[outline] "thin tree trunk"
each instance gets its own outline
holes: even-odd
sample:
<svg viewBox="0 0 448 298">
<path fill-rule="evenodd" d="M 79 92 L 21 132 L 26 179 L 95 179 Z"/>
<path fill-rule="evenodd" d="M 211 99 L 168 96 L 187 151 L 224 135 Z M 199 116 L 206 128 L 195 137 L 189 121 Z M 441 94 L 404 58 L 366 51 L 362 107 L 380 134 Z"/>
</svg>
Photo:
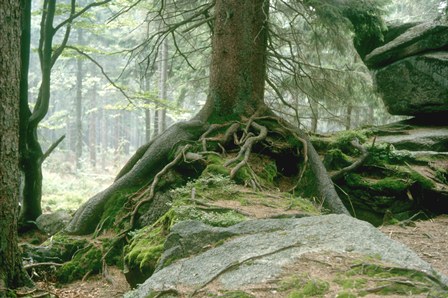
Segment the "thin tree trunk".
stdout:
<svg viewBox="0 0 448 298">
<path fill-rule="evenodd" d="M 104 108 L 101 108 L 100 114 L 101 122 L 101 168 L 104 169 L 106 168 L 106 159 L 108 144 L 108 137 L 106 111 Z M 103 105 L 105 104 L 104 102 Z"/>
<path fill-rule="evenodd" d="M 146 142 L 149 142 L 151 139 L 151 110 L 147 107 L 145 107 L 145 138 Z M 144 75 L 144 83 L 143 83 L 145 92 L 149 92 L 150 90 L 150 76 L 148 73 Z"/>
<path fill-rule="evenodd" d="M 76 117 L 75 123 L 76 131 L 76 168 L 78 171 L 81 167 L 81 162 L 83 146 L 82 118 L 82 103 L 83 97 L 82 99 L 83 83 L 83 62 L 80 56 L 77 60 L 76 91 L 75 111 Z M 78 29 L 78 45 L 83 45 L 83 33 L 82 29 Z"/>
<path fill-rule="evenodd" d="M 159 93 L 159 98 L 164 101 L 167 101 L 167 86 L 168 64 L 167 66 L 168 58 L 168 46 L 166 38 L 162 43 L 161 50 L 160 70 Z M 160 123 L 159 128 L 159 133 L 163 132 L 166 128 L 166 108 L 164 107 L 159 110 L 159 119 Z"/>
<path fill-rule="evenodd" d="M 96 125 L 97 113 L 95 109 L 97 105 L 96 95 L 97 89 L 96 82 L 93 87 L 92 93 L 91 106 L 91 112 L 89 115 L 89 134 L 90 162 L 92 167 L 96 167 L 96 151 L 97 147 L 96 140 L 97 139 L 96 132 L 97 130 Z"/>
<path fill-rule="evenodd" d="M 155 138 L 159 133 L 159 111 L 158 106 L 157 104 L 153 112 L 153 138 Z"/>
<path fill-rule="evenodd" d="M 319 115 L 318 106 L 317 102 L 315 100 L 308 98 L 309 105 L 311 110 L 311 129 L 310 127 L 311 132 L 315 133 L 317 132 Z"/>
<path fill-rule="evenodd" d="M 353 108 L 352 103 L 348 103 L 346 110 L 346 114 L 345 127 L 346 130 L 350 130 L 352 125 L 351 126 L 352 120 L 352 114 Z"/>
</svg>

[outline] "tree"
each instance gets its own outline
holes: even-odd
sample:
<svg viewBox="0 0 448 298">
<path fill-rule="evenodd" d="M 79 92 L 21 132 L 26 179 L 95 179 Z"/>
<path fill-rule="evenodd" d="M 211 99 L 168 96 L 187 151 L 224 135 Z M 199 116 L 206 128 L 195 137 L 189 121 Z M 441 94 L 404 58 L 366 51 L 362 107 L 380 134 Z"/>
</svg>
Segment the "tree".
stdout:
<svg viewBox="0 0 448 298">
<path fill-rule="evenodd" d="M 77 10 L 76 0 L 70 0 L 70 9 L 66 13 L 66 18 L 56 25 L 54 23 L 57 10 L 56 0 L 44 0 L 40 26 L 40 35 L 38 52 L 41 69 L 41 81 L 35 106 L 31 112 L 28 96 L 28 75 L 30 48 L 31 4 L 26 5 L 25 10 L 23 42 L 21 46 L 22 58 L 22 73 L 20 89 L 20 158 L 21 170 L 24 175 L 24 182 L 22 198 L 22 206 L 19 217 L 19 226 L 23 229 L 28 229 L 42 212 L 41 206 L 42 186 L 42 164 L 45 160 L 64 138 L 65 136 L 61 137 L 44 152 L 39 141 L 37 132 L 39 124 L 44 118 L 48 112 L 50 101 L 51 77 L 52 68 L 66 47 L 70 36 L 73 21 L 81 16 L 91 8 L 107 4 L 111 0 L 105 0 L 91 3 L 82 8 Z M 65 27 L 65 31 L 62 35 L 60 45 L 54 44 L 57 33 Z"/>
<path fill-rule="evenodd" d="M 4 297 L 8 288 L 12 288 L 24 285 L 27 281 L 26 274 L 23 270 L 21 257 L 17 242 L 17 230 L 19 187 L 19 95 L 21 63 L 21 59 L 19 50 L 20 46 L 22 10 L 20 1 L 1 1 L 0 6 L 0 25 L 1 29 L 0 34 L 0 296 Z"/>
<path fill-rule="evenodd" d="M 196 14 L 190 14 L 189 19 L 194 24 L 206 22 L 198 18 L 206 15 L 214 7 L 212 46 L 213 50 L 210 71 L 209 95 L 203 108 L 191 121 L 177 124 L 169 128 L 151 142 L 141 147 L 122 169 L 112 185 L 93 197 L 80 207 L 67 228 L 68 233 L 85 234 L 93 232 L 99 221 L 106 205 L 116 192 L 135 187 L 140 187 L 152 181 L 152 187 L 160 177 L 176 160 L 172 160 L 173 148 L 179 148 L 179 143 L 199 140 L 206 141 L 206 135 L 219 127 L 226 127 L 226 132 L 220 142 L 225 145 L 234 133 L 243 134 L 241 147 L 237 158 L 227 162 L 225 166 L 237 165 L 231 167 L 230 174 L 231 178 L 246 163 L 254 144 L 265 138 L 269 131 L 293 136 L 297 138 L 303 162 L 308 164 L 311 179 L 309 183 L 316 186 L 313 192 L 332 212 L 349 214 L 341 202 L 327 173 L 319 157 L 304 132 L 298 130 L 274 115 L 264 102 L 264 90 L 266 75 L 269 11 L 269 1 L 263 0 L 219 0 L 213 3 L 203 4 Z M 141 201 L 134 209 L 130 229 L 134 228 L 134 217 L 138 212 Z M 172 33 L 176 25 L 168 25 L 164 35 Z M 268 120 L 262 125 L 257 123 L 263 119 Z M 155 188 L 151 187 L 152 195 Z M 145 201 L 152 200 L 148 197 Z"/>
</svg>

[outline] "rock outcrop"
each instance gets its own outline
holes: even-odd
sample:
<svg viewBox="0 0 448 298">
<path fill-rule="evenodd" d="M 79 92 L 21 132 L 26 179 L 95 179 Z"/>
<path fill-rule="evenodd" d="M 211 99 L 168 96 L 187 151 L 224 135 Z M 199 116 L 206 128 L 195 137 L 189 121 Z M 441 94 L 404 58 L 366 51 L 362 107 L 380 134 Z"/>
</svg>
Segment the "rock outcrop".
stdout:
<svg viewBox="0 0 448 298">
<path fill-rule="evenodd" d="M 49 235 L 53 235 L 65 228 L 68 224 L 72 217 L 67 211 L 61 210 L 56 211 L 56 212 L 48 214 L 43 214 L 39 216 L 36 220 L 36 224 L 39 230 Z"/>
<path fill-rule="evenodd" d="M 390 273 L 396 271 L 412 273 L 411 276 L 424 276 L 426 293 L 436 295 L 446 293 L 446 278 L 437 273 L 406 246 L 392 240 L 367 223 L 344 215 L 327 215 L 293 219 L 272 219 L 247 221 L 227 228 L 211 227 L 198 222 L 184 222 L 174 226 L 165 246 L 165 252 L 162 260 L 171 260 L 166 267 L 162 267 L 134 291 L 128 293 L 125 297 L 182 297 L 190 295 L 197 297 L 286 297 L 295 291 L 302 294 L 310 287 L 322 294 L 339 294 L 343 293 L 354 295 L 363 293 L 371 284 L 358 285 L 347 293 L 345 287 L 337 285 L 350 276 L 354 278 L 366 274 L 365 270 L 372 264 L 376 269 L 381 268 Z M 422 293 L 422 289 L 417 290 L 407 289 L 411 293 Z M 315 266 L 323 266 L 314 273 Z M 359 268 L 349 274 L 346 271 Z M 416 284 L 409 279 L 408 284 Z M 184 257 L 181 259 L 172 258 L 178 256 Z M 383 281 L 387 279 L 383 274 Z"/>
<path fill-rule="evenodd" d="M 428 22 L 410 27 L 402 33 L 404 26 L 398 26 L 390 29 L 389 36 L 396 36 L 397 32 L 402 34 L 374 50 L 364 58 L 364 62 L 373 72 L 377 89 L 382 96 L 385 104 L 391 114 L 398 115 L 421 116 L 442 116 L 448 114 L 448 25 L 432 22 Z"/>
</svg>

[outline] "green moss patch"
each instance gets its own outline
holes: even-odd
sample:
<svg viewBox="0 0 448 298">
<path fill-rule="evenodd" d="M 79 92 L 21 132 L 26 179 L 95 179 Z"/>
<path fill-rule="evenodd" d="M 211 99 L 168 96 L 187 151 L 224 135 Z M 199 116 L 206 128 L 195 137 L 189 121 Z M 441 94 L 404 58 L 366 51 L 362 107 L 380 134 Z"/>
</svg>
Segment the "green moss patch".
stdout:
<svg viewBox="0 0 448 298">
<path fill-rule="evenodd" d="M 57 269 L 56 274 L 58 280 L 62 283 L 68 283 L 80 279 L 89 274 L 96 274 L 100 272 L 102 267 L 102 254 L 100 249 L 92 245 L 90 245 L 85 248 L 80 250 L 73 256 L 72 260 L 64 264 L 64 265 Z"/>
<path fill-rule="evenodd" d="M 448 292 L 446 287 L 437 279 L 423 272 L 411 269 L 391 267 L 379 264 L 371 264 L 362 263 L 355 265 L 342 276 L 334 280 L 345 289 L 351 289 L 353 293 L 363 297 L 368 294 L 385 295 L 401 295 L 405 296 L 416 295 L 424 293 L 432 297 L 448 297 Z"/>
<path fill-rule="evenodd" d="M 305 276 L 292 275 L 284 278 L 279 284 L 279 290 L 288 293 L 286 297 L 291 298 L 314 297 L 323 297 L 324 294 L 328 292 L 329 288 L 329 283 L 325 281 L 318 279 L 311 279 Z"/>
<path fill-rule="evenodd" d="M 126 211 L 124 207 L 128 201 L 130 196 L 134 194 L 138 189 L 136 188 L 131 188 L 116 192 L 107 202 L 104 208 L 104 211 L 101 218 L 100 223 L 102 223 L 102 229 L 105 230 L 114 228 L 117 231 L 124 227 L 121 226 L 123 223 L 115 221 L 120 217 L 125 214 Z"/>
</svg>

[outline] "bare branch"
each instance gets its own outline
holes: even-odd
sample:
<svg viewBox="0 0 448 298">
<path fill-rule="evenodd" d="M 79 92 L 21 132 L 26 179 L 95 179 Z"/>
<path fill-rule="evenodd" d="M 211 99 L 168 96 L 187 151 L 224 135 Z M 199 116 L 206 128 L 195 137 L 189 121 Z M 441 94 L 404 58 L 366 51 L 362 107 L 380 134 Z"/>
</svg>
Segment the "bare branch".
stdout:
<svg viewBox="0 0 448 298">
<path fill-rule="evenodd" d="M 54 150 L 64 139 L 65 138 L 65 134 L 64 134 L 55 142 L 51 145 L 47 151 L 43 154 L 39 160 L 39 163 L 42 164 L 45 160 Z"/>
<path fill-rule="evenodd" d="M 77 18 L 83 14 L 88 10 L 93 7 L 100 6 L 108 3 L 112 0 L 103 0 L 105 1 L 95 2 L 91 3 L 78 12 L 70 15 L 70 17 L 65 20 L 55 27 L 55 32 L 59 30 L 59 29 L 67 24 L 72 22 L 73 20 Z"/>
</svg>

